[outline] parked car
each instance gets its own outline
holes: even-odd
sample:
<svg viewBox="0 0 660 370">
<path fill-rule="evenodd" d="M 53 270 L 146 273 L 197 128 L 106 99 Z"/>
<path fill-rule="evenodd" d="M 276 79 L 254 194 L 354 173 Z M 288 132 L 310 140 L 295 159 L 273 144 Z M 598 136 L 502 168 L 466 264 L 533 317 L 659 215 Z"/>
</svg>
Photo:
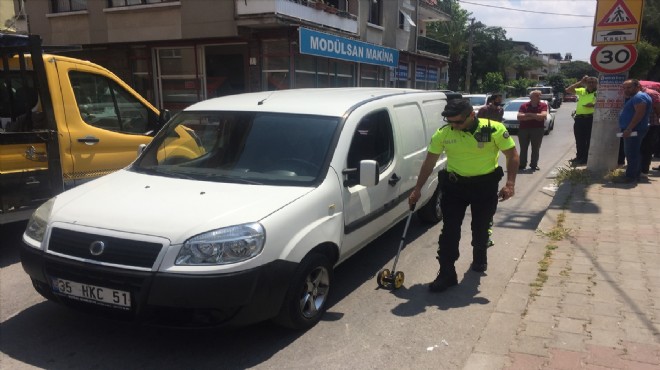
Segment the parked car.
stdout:
<svg viewBox="0 0 660 370">
<path fill-rule="evenodd" d="M 479 109 L 486 105 L 486 101 L 489 95 L 487 94 L 466 94 L 461 97 L 469 99 L 471 104 L 473 107 L 475 113 L 476 113 L 480 110 Z"/>
<path fill-rule="evenodd" d="M 441 92 L 380 88 L 343 88 L 335 89 L 297 89 L 230 95 L 197 103 L 180 112 L 164 126 L 131 166 L 58 195 L 37 209 L 24 232 L 21 261 L 36 290 L 47 298 L 69 306 L 131 320 L 159 320 L 164 325 L 203 324 L 209 325 L 244 324 L 273 318 L 284 326 L 305 330 L 318 322 L 325 311 L 333 288 L 333 269 L 407 216 L 410 210 L 407 200 L 425 156 L 427 144 L 441 125 L 447 96 Z M 443 218 L 439 207 L 441 196 L 437 173 L 446 166 L 446 158 L 440 158 L 424 187 L 416 211 L 421 220 L 435 224 Z M 200 150 L 177 155 L 175 140 L 184 131 L 192 131 Z"/>
<path fill-rule="evenodd" d="M 524 103 L 530 101 L 529 97 L 520 97 L 512 100 L 505 104 L 504 109 L 503 123 L 509 132 L 516 133 L 519 127 L 519 123 L 517 116 L 520 106 Z M 547 104 L 548 104 L 549 110 L 548 114 L 544 123 L 545 135 L 548 135 L 554 128 L 555 113 L 556 109 L 552 108 L 548 102 L 544 100 L 541 100 Z"/>
<path fill-rule="evenodd" d="M 563 98 L 563 101 L 566 102 L 577 102 L 578 98 L 577 95 L 573 94 L 565 94 Z"/>
</svg>

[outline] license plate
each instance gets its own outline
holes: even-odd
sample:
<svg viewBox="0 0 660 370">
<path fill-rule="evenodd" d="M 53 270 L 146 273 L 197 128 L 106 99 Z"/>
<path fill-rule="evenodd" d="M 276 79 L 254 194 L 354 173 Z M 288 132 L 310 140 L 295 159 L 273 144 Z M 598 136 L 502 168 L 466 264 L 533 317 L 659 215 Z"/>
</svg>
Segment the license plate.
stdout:
<svg viewBox="0 0 660 370">
<path fill-rule="evenodd" d="M 86 284 L 76 282 L 59 278 L 51 278 L 52 289 L 55 294 L 62 295 L 75 300 L 116 308 L 127 310 L 131 308 L 131 296 L 129 292 L 102 287 Z"/>
</svg>

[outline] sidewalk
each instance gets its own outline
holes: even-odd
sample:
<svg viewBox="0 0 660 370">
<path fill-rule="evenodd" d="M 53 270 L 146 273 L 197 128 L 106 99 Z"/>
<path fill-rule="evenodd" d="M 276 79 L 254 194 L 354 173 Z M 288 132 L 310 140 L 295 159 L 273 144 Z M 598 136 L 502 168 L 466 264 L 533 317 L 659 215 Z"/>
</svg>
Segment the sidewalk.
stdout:
<svg viewBox="0 0 660 370">
<path fill-rule="evenodd" d="M 464 369 L 660 369 L 660 171 L 651 171 L 648 181 L 633 185 L 615 184 L 605 181 L 588 185 L 561 184 L 539 227 L 544 233 L 535 234 Z M 565 236 L 556 242 L 549 237 L 550 232 Z M 540 269 L 547 266 L 546 281 Z M 534 281 L 540 288 L 529 286 Z"/>
</svg>

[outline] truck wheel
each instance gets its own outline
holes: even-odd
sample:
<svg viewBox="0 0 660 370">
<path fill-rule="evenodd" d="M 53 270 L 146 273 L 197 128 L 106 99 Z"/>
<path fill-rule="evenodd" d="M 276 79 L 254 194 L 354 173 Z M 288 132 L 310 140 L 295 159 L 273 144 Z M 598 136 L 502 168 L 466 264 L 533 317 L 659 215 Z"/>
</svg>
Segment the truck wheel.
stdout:
<svg viewBox="0 0 660 370">
<path fill-rule="evenodd" d="M 333 272 L 331 264 L 325 256 L 317 253 L 313 253 L 305 257 L 301 262 L 293 278 L 286 295 L 279 316 L 274 320 L 278 324 L 292 329 L 301 330 L 305 330 L 315 325 L 320 319 L 326 310 L 327 306 L 328 296 L 333 277 Z"/>
<path fill-rule="evenodd" d="M 439 183 L 434 193 L 429 201 L 422 207 L 417 211 L 417 215 L 422 222 L 430 224 L 436 224 L 441 221 L 442 221 L 443 217 L 440 205 L 442 194 Z"/>
</svg>

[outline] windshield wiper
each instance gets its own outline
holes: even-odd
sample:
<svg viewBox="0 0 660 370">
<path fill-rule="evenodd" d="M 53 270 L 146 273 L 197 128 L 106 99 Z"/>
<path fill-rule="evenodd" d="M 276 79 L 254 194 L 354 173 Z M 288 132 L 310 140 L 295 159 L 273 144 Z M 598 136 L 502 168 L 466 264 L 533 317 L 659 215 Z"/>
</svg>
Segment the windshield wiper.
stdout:
<svg viewBox="0 0 660 370">
<path fill-rule="evenodd" d="M 155 174 L 162 175 L 167 177 L 185 179 L 193 180 L 197 180 L 198 179 L 194 177 L 189 175 L 178 172 L 173 172 L 161 169 L 161 168 L 154 167 L 150 168 L 144 168 L 140 167 L 136 169 L 144 173 L 151 174 Z"/>
</svg>

